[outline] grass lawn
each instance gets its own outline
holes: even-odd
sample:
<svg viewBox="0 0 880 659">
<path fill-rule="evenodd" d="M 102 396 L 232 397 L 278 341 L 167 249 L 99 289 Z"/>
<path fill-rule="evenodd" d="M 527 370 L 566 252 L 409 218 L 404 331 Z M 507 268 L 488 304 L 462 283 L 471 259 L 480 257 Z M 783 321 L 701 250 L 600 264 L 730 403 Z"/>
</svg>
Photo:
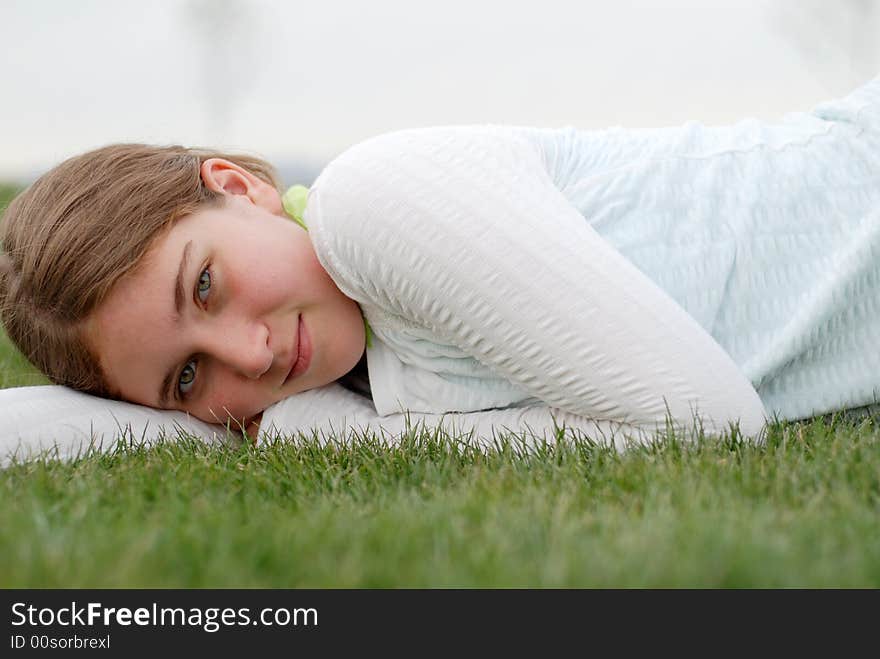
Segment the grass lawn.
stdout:
<svg viewBox="0 0 880 659">
<path fill-rule="evenodd" d="M 10 343 L 0 324 L 0 388 L 45 384 L 49 381 L 28 363 Z M 0 183 L 0 219 L 8 203 L 18 190 L 12 185 Z"/>
<path fill-rule="evenodd" d="M 310 438 L 283 438 L 262 447 L 216 448 L 191 441 L 87 456 L 71 463 L 39 462 L 13 465 L 0 473 L 0 585 L 10 587 L 880 587 L 880 445 L 875 417 L 836 417 L 771 425 L 764 446 L 732 436 L 706 438 L 688 445 L 669 435 L 650 447 L 619 454 L 584 442 L 565 442 L 528 456 L 512 446 L 500 453 L 484 454 L 428 432 L 411 434 L 399 447 L 386 448 L 367 437 L 348 445 L 323 445 Z M 34 384 L 44 381 L 0 338 L 1 387 Z"/>
</svg>

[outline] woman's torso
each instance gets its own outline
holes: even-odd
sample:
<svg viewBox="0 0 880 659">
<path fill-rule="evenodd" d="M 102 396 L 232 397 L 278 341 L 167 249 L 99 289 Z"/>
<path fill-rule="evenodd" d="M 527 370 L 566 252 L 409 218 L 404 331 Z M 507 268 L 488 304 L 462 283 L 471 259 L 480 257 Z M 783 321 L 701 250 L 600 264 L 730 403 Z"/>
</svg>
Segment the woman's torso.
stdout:
<svg viewBox="0 0 880 659">
<path fill-rule="evenodd" d="M 801 418 L 835 409 L 870 404 L 880 386 L 880 356 L 875 348 L 880 327 L 880 78 L 844 99 L 771 123 L 747 120 L 729 127 L 711 128 L 694 123 L 671 129 L 586 131 L 509 128 L 511 139 L 525 139 L 541 152 L 548 176 L 567 199 L 603 238 L 663 289 L 724 348 L 756 388 L 768 412 L 784 418 Z M 534 403 L 533 399 L 454 346 L 442 343 L 427 329 L 392 320 L 375 309 L 364 310 L 376 323 L 377 346 L 369 354 L 371 363 L 396 382 L 381 384 L 384 392 L 398 392 L 396 403 L 405 408 L 467 410 Z"/>
</svg>

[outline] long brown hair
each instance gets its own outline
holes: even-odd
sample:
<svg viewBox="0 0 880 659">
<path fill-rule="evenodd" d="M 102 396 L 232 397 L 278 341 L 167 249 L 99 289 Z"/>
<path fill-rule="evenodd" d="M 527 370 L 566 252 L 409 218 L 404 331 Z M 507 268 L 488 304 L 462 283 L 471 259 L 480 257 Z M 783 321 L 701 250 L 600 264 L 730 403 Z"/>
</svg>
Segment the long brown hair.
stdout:
<svg viewBox="0 0 880 659">
<path fill-rule="evenodd" d="M 5 212 L 0 233 L 0 317 L 8 335 L 24 355 L 53 382 L 97 395 L 115 397 L 83 336 L 84 321 L 98 307 L 118 280 L 135 269 L 154 242 L 178 219 L 220 199 L 221 195 L 207 188 L 201 181 L 200 166 L 206 159 L 217 157 L 232 161 L 278 189 L 275 171 L 267 162 L 251 156 L 225 154 L 209 150 L 138 144 L 115 144 L 75 156 L 54 167 L 11 201 Z"/>
</svg>

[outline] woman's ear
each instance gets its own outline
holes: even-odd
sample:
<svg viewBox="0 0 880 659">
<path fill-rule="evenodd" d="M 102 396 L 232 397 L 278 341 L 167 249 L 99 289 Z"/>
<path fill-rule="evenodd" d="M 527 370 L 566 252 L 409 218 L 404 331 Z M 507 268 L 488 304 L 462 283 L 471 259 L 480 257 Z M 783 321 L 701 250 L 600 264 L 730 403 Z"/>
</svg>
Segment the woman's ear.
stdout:
<svg viewBox="0 0 880 659">
<path fill-rule="evenodd" d="M 232 195 L 247 195 L 251 184 L 250 179 L 255 177 L 233 162 L 220 158 L 209 158 L 202 163 L 200 169 L 201 178 L 205 186 L 215 192 Z"/>
<path fill-rule="evenodd" d="M 280 196 L 275 187 L 238 165 L 228 160 L 221 158 L 210 158 L 201 163 L 200 172 L 204 185 L 212 191 L 231 196 L 243 196 L 256 205 L 276 214 L 282 214 Z"/>
</svg>

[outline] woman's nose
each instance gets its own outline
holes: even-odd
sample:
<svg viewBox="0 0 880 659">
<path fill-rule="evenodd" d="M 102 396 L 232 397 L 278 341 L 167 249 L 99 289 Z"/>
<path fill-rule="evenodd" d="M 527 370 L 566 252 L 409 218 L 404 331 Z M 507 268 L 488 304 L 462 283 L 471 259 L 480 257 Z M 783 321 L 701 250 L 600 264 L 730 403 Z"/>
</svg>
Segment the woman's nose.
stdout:
<svg viewBox="0 0 880 659">
<path fill-rule="evenodd" d="M 241 323 L 236 327 L 222 327 L 214 338 L 214 347 L 211 351 L 219 360 L 233 370 L 251 379 L 256 379 L 260 377 L 271 368 L 274 356 L 268 344 L 268 329 L 263 323 L 251 323 L 246 325 Z"/>
</svg>

